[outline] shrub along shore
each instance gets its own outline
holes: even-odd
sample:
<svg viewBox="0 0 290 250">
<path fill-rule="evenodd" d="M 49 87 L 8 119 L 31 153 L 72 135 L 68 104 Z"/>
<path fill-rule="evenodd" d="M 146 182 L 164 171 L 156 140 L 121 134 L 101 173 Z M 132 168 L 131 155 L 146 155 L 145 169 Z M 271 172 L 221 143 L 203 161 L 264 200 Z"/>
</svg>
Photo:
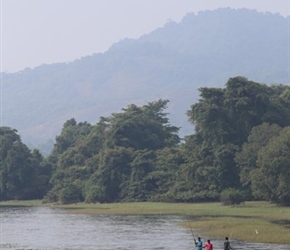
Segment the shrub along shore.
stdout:
<svg viewBox="0 0 290 250">
<path fill-rule="evenodd" d="M 231 238 L 253 242 L 283 244 L 290 244 L 290 207 L 282 207 L 266 202 L 247 202 L 238 206 L 225 206 L 219 203 L 166 203 L 148 202 L 120 203 L 94 204 L 78 203 L 65 205 L 54 203 L 43 204 L 42 201 L 10 201 L 0 202 L 0 206 L 42 206 L 56 208 L 61 208 L 65 212 L 69 213 L 88 214 L 118 214 L 167 215 L 171 214 L 176 215 L 186 216 L 187 218 L 182 226 L 194 229 L 195 233 L 197 230 L 203 238 L 214 237 L 223 237 L 228 236 Z"/>
</svg>

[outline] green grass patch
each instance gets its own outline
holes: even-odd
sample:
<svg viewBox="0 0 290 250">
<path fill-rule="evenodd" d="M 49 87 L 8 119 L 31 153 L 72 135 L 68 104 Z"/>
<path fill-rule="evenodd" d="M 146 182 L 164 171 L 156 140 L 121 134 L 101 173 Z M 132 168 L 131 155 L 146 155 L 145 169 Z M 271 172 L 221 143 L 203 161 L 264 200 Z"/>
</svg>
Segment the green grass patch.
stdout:
<svg viewBox="0 0 290 250">
<path fill-rule="evenodd" d="M 228 236 L 231 238 L 253 242 L 274 243 L 281 244 L 290 244 L 290 230 L 283 226 L 276 224 L 270 222 L 262 219 L 250 218 L 219 217 L 215 218 L 206 217 L 198 221 L 195 221 L 190 223 L 191 228 L 194 228 L 199 230 L 201 234 L 206 235 L 209 237 L 223 237 Z"/>
</svg>

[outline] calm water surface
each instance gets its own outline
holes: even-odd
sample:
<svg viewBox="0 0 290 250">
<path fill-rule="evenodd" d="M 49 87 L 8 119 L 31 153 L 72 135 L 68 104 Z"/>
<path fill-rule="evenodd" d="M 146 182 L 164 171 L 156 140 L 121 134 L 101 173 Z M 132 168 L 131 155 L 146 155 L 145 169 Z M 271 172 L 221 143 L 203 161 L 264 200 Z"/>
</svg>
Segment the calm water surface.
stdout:
<svg viewBox="0 0 290 250">
<path fill-rule="evenodd" d="M 0 249 L 7 250 L 104 250 L 159 250 L 163 249 L 170 250 L 184 250 L 195 249 L 193 245 L 193 238 L 189 229 L 182 227 L 181 224 L 186 221 L 186 218 L 178 216 L 167 216 L 121 215 L 86 215 L 66 214 L 63 210 L 51 208 L 2 208 L 0 210 L 0 220 L 1 224 L 0 233 Z M 232 240 L 232 245 L 237 249 L 274 250 L 290 250 L 290 246 L 286 246 L 241 242 Z M 212 239 L 215 250 L 222 249 L 223 239 Z"/>
</svg>

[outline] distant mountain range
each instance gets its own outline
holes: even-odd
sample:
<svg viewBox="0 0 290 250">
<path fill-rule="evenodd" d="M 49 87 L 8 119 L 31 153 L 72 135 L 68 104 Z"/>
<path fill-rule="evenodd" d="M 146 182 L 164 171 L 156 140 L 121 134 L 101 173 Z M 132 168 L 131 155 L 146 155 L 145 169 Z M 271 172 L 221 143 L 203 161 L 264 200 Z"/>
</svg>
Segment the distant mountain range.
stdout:
<svg viewBox="0 0 290 250">
<path fill-rule="evenodd" d="M 289 84 L 290 80 L 290 50 L 289 29 L 290 17 L 285 18 L 277 14 L 261 13 L 253 10 L 243 9 L 236 10 L 228 8 L 186 15 L 180 23 L 171 22 L 137 39 L 126 39 L 115 44 L 105 53 L 94 54 L 71 62 L 46 65 L 9 74 L 2 73 L 2 126 L 8 126 L 17 129 L 25 143 L 34 147 L 42 148 L 47 142 L 50 148 L 51 143 L 60 132 L 65 121 L 74 117 L 78 122 L 87 121 L 93 124 L 97 122 L 100 116 L 109 116 L 113 113 L 119 112 L 128 105 L 133 103 L 139 105 L 162 98 L 170 100 L 168 111 L 172 125 L 181 127 L 181 136 L 194 133 L 194 128 L 188 121 L 186 112 L 197 100 L 199 94 L 198 87 L 223 87 L 228 78 L 239 75 L 244 76 L 251 80 L 270 84 L 275 83 Z"/>
</svg>

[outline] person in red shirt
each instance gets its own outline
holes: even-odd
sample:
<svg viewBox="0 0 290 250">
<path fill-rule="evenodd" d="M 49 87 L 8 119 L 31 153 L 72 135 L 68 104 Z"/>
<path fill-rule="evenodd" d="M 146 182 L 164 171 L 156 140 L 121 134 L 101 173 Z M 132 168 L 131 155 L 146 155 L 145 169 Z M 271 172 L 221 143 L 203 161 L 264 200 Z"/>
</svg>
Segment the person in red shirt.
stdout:
<svg viewBox="0 0 290 250">
<path fill-rule="evenodd" d="M 204 244 L 206 245 L 202 247 L 205 248 L 207 249 L 205 250 L 213 250 L 213 245 L 210 241 L 209 239 L 206 244 Z"/>
</svg>

